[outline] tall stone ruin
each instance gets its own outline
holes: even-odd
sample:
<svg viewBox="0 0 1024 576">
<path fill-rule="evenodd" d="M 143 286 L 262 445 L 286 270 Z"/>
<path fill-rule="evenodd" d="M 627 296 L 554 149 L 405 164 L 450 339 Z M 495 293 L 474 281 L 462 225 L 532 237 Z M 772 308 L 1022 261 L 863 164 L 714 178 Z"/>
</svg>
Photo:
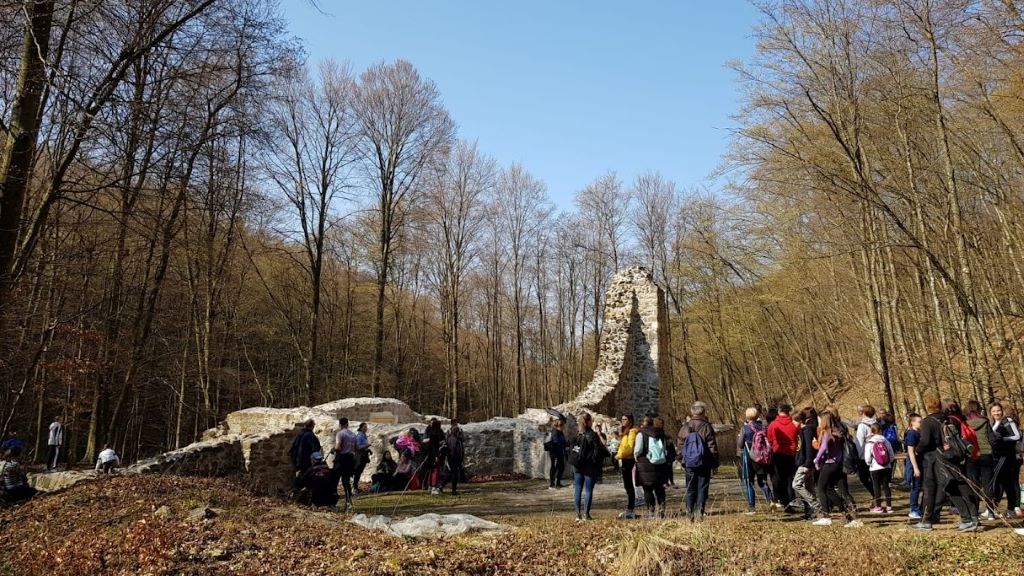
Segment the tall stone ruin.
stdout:
<svg viewBox="0 0 1024 576">
<path fill-rule="evenodd" d="M 667 312 L 664 293 L 654 280 L 652 274 L 643 267 L 635 266 L 620 271 L 610 280 L 606 295 L 604 318 L 600 341 L 598 362 L 590 383 L 575 399 L 556 407 L 564 413 L 576 414 L 582 410 L 613 417 L 627 413 L 639 416 L 651 413 L 665 413 L 660 407 L 660 391 L 659 374 L 667 374 L 669 355 L 667 331 Z"/>
</svg>

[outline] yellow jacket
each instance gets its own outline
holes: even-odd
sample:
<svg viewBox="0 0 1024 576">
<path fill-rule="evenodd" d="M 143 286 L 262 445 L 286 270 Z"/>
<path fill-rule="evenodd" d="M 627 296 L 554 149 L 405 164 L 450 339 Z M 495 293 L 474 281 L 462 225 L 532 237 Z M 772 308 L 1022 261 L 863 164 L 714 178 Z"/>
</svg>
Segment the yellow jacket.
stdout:
<svg viewBox="0 0 1024 576">
<path fill-rule="evenodd" d="M 634 460 L 634 452 L 635 440 L 637 435 L 638 429 L 634 426 L 625 436 L 621 438 L 616 455 L 616 459 L 621 460 Z"/>
</svg>

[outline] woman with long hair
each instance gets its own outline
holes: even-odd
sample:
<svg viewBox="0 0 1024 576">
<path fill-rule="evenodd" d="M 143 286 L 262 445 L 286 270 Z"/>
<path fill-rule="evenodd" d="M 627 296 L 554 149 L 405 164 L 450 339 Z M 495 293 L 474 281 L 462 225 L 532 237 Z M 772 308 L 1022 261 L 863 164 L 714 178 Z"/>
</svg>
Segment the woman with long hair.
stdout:
<svg viewBox="0 0 1024 576">
<path fill-rule="evenodd" d="M 820 526 L 832 525 L 832 520 L 828 515 L 828 495 L 830 491 L 836 491 L 840 497 L 847 522 L 844 526 L 852 528 L 862 527 L 863 523 L 854 517 L 855 506 L 849 492 L 847 476 L 843 469 L 844 448 L 847 432 L 841 422 L 834 422 L 836 414 L 826 409 L 820 416 L 817 441 L 819 445 L 814 464 L 819 473 L 816 485 L 820 510 L 818 519 L 813 524 Z"/>
<path fill-rule="evenodd" d="M 638 480 L 644 492 L 649 518 L 654 518 L 657 505 L 657 515 L 661 518 L 665 518 L 665 485 L 668 479 L 666 464 L 667 443 L 664 433 L 664 422 L 661 418 L 655 419 L 649 416 L 645 416 L 636 437 L 634 452 Z M 660 421 L 661 427 L 657 425 L 656 420 Z"/>
<path fill-rule="evenodd" d="M 590 513 L 592 505 L 594 485 L 600 476 L 601 464 L 606 453 L 606 449 L 593 429 L 593 419 L 589 413 L 584 412 L 578 418 L 579 430 L 570 450 L 570 462 L 574 468 L 574 508 L 577 521 L 592 520 Z"/>
</svg>

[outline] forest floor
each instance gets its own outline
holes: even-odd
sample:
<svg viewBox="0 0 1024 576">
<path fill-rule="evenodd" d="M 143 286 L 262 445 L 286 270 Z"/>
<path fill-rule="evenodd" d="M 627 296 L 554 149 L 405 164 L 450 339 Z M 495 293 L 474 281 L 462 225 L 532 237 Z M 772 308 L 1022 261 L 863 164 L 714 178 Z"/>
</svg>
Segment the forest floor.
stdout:
<svg viewBox="0 0 1024 576">
<path fill-rule="evenodd" d="M 403 539 L 351 525 L 348 513 L 309 510 L 283 501 L 252 496 L 229 480 L 164 476 L 116 477 L 83 484 L 0 512 L 0 575 L 169 574 L 173 575 L 256 574 L 450 575 L 651 574 L 1020 574 L 1024 569 L 1024 541 L 1003 524 L 987 523 L 984 532 L 958 535 L 949 515 L 937 531 L 925 534 L 911 531 L 904 504 L 894 515 L 864 516 L 865 528 L 815 527 L 795 516 L 763 511 L 744 517 L 738 481 L 724 474 L 713 482 L 708 519 L 693 525 L 680 518 L 684 489 L 669 488 L 669 509 L 678 516 L 664 521 L 615 519 L 625 501 L 620 483 L 610 476 L 595 490 L 594 522 L 574 523 L 571 488 L 549 491 L 543 481 L 508 481 L 462 485 L 459 496 L 418 493 L 358 496 L 355 512 L 402 517 L 428 512 L 472 514 L 510 526 L 508 531 L 495 535 L 471 534 L 440 540 Z M 893 492 L 900 505 L 906 500 L 904 492 Z M 198 509 L 202 518 L 189 518 Z"/>
</svg>

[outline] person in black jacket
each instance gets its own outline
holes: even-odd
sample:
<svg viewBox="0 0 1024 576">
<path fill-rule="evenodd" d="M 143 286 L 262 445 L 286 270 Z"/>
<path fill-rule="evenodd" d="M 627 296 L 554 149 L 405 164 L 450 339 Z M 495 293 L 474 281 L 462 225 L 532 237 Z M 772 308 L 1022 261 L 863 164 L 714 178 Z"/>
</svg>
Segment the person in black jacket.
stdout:
<svg viewBox="0 0 1024 576">
<path fill-rule="evenodd" d="M 943 444 L 942 427 L 945 422 L 946 418 L 941 409 L 941 402 L 936 396 L 929 396 L 924 400 L 928 414 L 922 421 L 920 433 L 921 437 L 915 452 L 922 465 L 922 507 L 923 517 L 920 522 L 914 525 L 915 530 L 933 530 L 933 524 L 939 521 L 940 507 L 940 489 L 937 466 L 942 465 L 939 461 Z"/>
<path fill-rule="evenodd" d="M 309 504 L 315 507 L 335 507 L 340 497 L 337 492 L 338 478 L 336 471 L 327 466 L 321 452 L 317 451 L 311 455 L 311 465 L 303 474 L 300 479 L 300 487 L 308 492 Z"/>
<path fill-rule="evenodd" d="M 311 468 L 311 456 L 317 452 L 321 452 L 321 445 L 319 440 L 313 431 L 315 424 L 314 419 L 308 419 L 303 423 L 303 427 L 293 440 L 289 453 L 293 467 L 295 468 L 295 491 L 298 492 L 300 480 L 308 468 Z"/>
<path fill-rule="evenodd" d="M 814 447 L 814 441 L 817 435 L 818 424 L 817 411 L 812 407 L 807 407 L 792 417 L 799 428 L 799 445 L 795 460 L 797 468 L 792 484 L 797 501 L 802 501 L 804 506 L 804 519 L 810 519 L 816 517 L 820 508 L 817 499 L 807 487 L 816 485 L 813 462 L 816 455 Z"/>
<path fill-rule="evenodd" d="M 594 486 L 601 474 L 601 464 L 607 453 L 607 449 L 601 442 L 600 438 L 592 429 L 593 418 L 589 413 L 584 412 L 578 418 L 579 431 L 570 451 L 570 461 L 574 467 L 574 508 L 577 521 L 593 520 L 590 514 L 592 503 Z"/>
<path fill-rule="evenodd" d="M 655 419 L 646 415 L 642 420 L 641 426 L 636 437 L 634 453 L 638 480 L 644 492 L 649 517 L 654 519 L 657 505 L 657 515 L 661 518 L 665 518 L 665 502 L 666 498 L 665 487 L 668 477 L 664 460 L 652 464 L 650 457 L 652 443 L 660 443 L 661 449 L 661 457 L 665 458 L 667 440 L 663 430 L 663 420 L 660 427 L 656 425 Z"/>
</svg>

